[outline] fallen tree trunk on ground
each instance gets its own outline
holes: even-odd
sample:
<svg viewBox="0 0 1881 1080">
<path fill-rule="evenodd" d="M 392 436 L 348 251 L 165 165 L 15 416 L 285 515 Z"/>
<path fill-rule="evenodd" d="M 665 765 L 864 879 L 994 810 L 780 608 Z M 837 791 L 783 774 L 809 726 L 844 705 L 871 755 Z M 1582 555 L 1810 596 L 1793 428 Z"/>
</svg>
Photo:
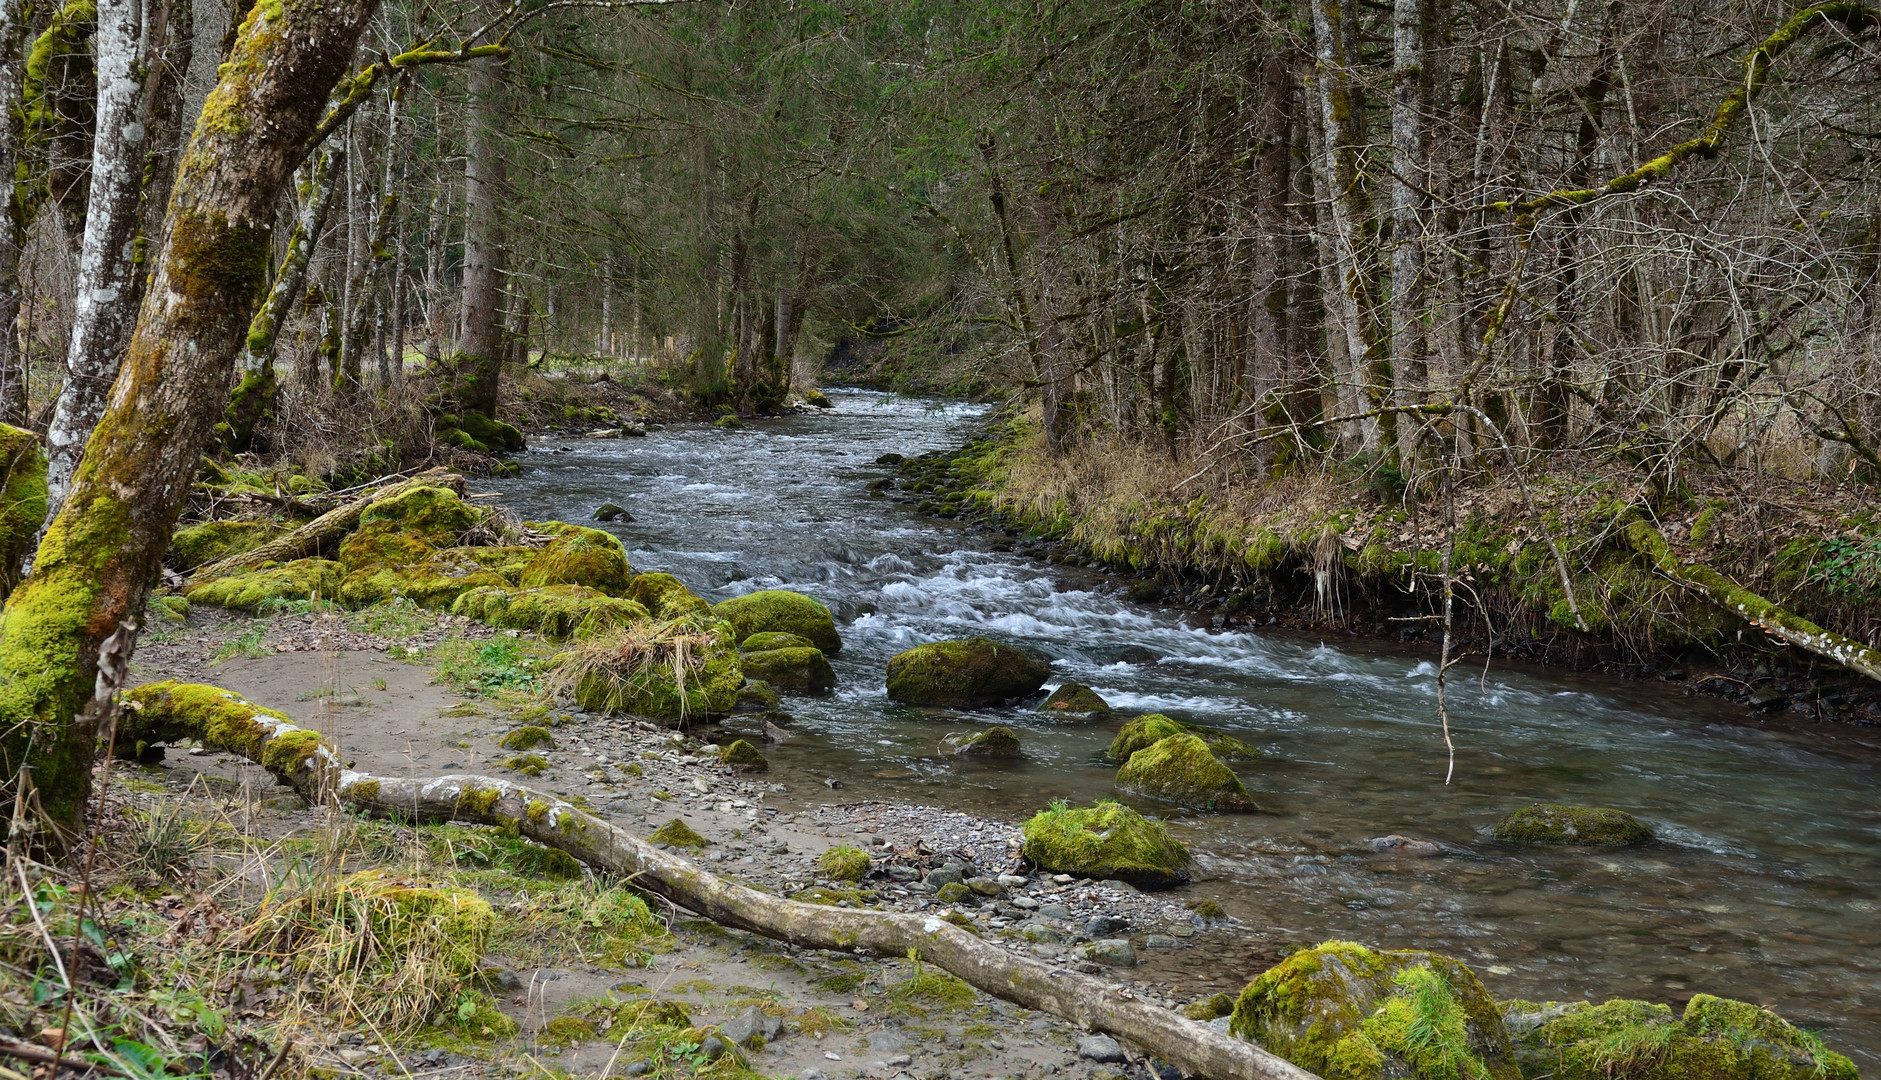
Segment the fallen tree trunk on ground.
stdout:
<svg viewBox="0 0 1881 1080">
<path fill-rule="evenodd" d="M 1684 563 L 1672 552 L 1663 535 L 1644 520 L 1634 520 L 1623 530 L 1629 544 L 1652 563 L 1655 569 L 1685 587 L 1699 593 L 1715 605 L 1741 617 L 1772 636 L 1874 679 L 1881 680 L 1881 653 L 1854 639 L 1825 629 L 1733 583 L 1707 566 Z"/>
<path fill-rule="evenodd" d="M 446 487 L 461 497 L 466 493 L 466 482 L 460 474 L 439 467 L 381 488 L 371 489 L 305 524 L 254 549 L 213 562 L 195 570 L 192 575 L 193 580 L 205 581 L 255 567 L 264 562 L 285 562 L 314 556 L 337 546 L 341 539 L 356 528 L 365 509 L 373 503 L 391 497 L 416 486 Z"/>
<path fill-rule="evenodd" d="M 350 808 L 417 821 L 459 821 L 510 828 L 717 922 L 799 946 L 886 957 L 917 955 L 989 994 L 1125 1039 L 1190 1074 L 1217 1080 L 1319 1080 L 1311 1074 L 1248 1042 L 1136 999 L 1127 990 L 1004 949 L 935 916 L 840 908 L 790 901 L 726 880 L 565 801 L 504 780 L 468 775 L 415 778 L 376 777 L 344 768 L 330 744 L 285 717 L 216 687 L 160 682 L 129 690 L 115 737 L 118 747 L 193 739 L 256 761 L 311 802 L 333 801 Z"/>
</svg>

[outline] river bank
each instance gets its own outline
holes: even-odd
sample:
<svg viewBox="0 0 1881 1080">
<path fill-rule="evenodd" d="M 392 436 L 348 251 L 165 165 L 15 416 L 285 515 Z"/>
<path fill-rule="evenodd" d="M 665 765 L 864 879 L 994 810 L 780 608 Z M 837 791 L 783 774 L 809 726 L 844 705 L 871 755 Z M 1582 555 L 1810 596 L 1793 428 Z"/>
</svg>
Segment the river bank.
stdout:
<svg viewBox="0 0 1881 1080">
<path fill-rule="evenodd" d="M 959 447 L 895 461 L 899 479 L 882 489 L 926 513 L 989 526 L 1013 537 L 1009 549 L 1134 577 L 1133 598 L 1182 604 L 1215 628 L 1281 625 L 1416 645 L 1440 637 L 1440 554 L 1446 544 L 1442 507 L 1408 503 L 1363 475 L 1299 474 L 1268 478 L 1200 471 L 1145 446 L 1129 452 L 1083 444 L 1060 456 L 1047 449 L 1032 416 L 1006 411 Z M 1772 714 L 1862 725 L 1881 723 L 1881 685 L 1780 641 L 1660 574 L 1623 539 L 1629 514 L 1639 515 L 1644 496 L 1623 477 L 1582 461 L 1580 471 L 1528 477 L 1527 489 L 1507 479 L 1462 494 L 1456 507 L 1457 643 L 1474 655 L 1536 660 L 1633 679 L 1655 679 Z M 1712 566 L 1792 612 L 1872 641 L 1881 635 L 1881 528 L 1859 489 L 1832 484 L 1744 486 L 1745 476 L 1700 474 L 1688 499 L 1654 511 L 1654 524 L 1684 562 Z M 1549 541 L 1573 570 L 1571 603 Z"/>
</svg>

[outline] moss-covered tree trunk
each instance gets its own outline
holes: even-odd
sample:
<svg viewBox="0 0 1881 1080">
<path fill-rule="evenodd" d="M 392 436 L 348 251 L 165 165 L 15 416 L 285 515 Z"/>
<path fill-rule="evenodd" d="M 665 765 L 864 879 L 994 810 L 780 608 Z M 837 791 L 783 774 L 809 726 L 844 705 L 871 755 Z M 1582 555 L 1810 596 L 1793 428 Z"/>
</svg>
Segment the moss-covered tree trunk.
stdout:
<svg viewBox="0 0 1881 1080">
<path fill-rule="evenodd" d="M 0 423 L 0 602 L 4 602 L 18 582 L 23 560 L 45 517 L 46 497 L 46 461 L 38 440 L 32 432 Z"/>
<path fill-rule="evenodd" d="M 0 170 L 0 176 L 15 177 L 22 147 L 22 111 L 14 106 L 20 100 L 25 70 L 24 46 L 29 27 L 30 9 L 26 0 L 0 0 L 0 106 Z M 16 185 L 8 184 L 0 209 L 0 327 L 14 327 L 24 298 L 18 269 L 24 232 Z M 27 419 L 27 364 L 13 333 L 0 333 L 0 424 L 24 424 Z"/>
<path fill-rule="evenodd" d="M 105 639 L 138 616 L 213 426 L 222 412 L 234 365 L 269 266 L 271 222 L 285 182 L 300 160 L 378 0 L 272 0 L 250 10 L 208 99 L 176 178 L 165 242 L 106 412 L 92 435 L 64 506 L 39 546 L 32 576 L 9 598 L 0 622 L 0 764 L 8 778 L 25 766 L 50 821 L 65 828 L 79 823 L 89 792 L 94 735 L 75 720 L 93 694 L 98 651 Z"/>
<path fill-rule="evenodd" d="M 462 316 L 454 392 L 460 409 L 495 416 L 504 349 L 501 301 L 504 294 L 503 243 L 500 203 L 505 174 L 501 140 L 504 117 L 502 61 L 495 57 L 472 62 L 469 80 L 471 108 L 466 151 L 464 261 L 462 288 Z"/>
</svg>

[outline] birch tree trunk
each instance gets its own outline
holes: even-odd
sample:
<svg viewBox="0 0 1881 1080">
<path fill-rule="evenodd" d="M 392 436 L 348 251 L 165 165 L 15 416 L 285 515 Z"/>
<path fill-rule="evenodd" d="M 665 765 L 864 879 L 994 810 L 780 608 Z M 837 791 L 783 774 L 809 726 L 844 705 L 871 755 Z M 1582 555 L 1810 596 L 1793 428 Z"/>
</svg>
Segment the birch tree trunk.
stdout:
<svg viewBox="0 0 1881 1080">
<path fill-rule="evenodd" d="M 461 327 L 454 394 L 461 409 L 495 415 L 500 375 L 504 356 L 501 302 L 504 294 L 503 247 L 500 202 L 505 173 L 501 140 L 504 114 L 502 60 L 491 58 L 471 62 L 468 82 L 471 104 L 467 135 L 465 181 L 465 221 Z"/>
<path fill-rule="evenodd" d="M 0 424 L 21 425 L 27 421 L 27 362 L 15 329 L 23 299 L 19 271 L 24 223 L 16 187 L 9 185 L 4 202 L 0 204 Z M 20 100 L 26 63 L 24 48 L 29 29 L 30 11 L 27 0 L 0 0 L 0 102 L 9 103 Z M 0 176 L 14 177 L 21 155 L 23 118 L 19 110 L 0 107 Z"/>
<path fill-rule="evenodd" d="M 1413 404 L 1416 385 L 1423 383 L 1426 349 L 1422 318 L 1423 237 L 1421 179 L 1427 175 L 1422 124 L 1425 95 L 1424 3 L 1420 0 L 1394 0 L 1394 84 L 1392 119 L 1392 262 L 1390 311 L 1391 327 L 1390 346 L 1393 403 L 1401 407 Z M 1408 421 L 1399 425 L 1397 451 L 1401 469 L 1407 477 L 1415 462 L 1418 426 Z"/>
<path fill-rule="evenodd" d="M 73 322 L 66 360 L 66 374 L 48 430 L 48 523 L 58 514 L 87 441 L 104 410 L 106 395 L 115 376 L 135 317 L 133 241 L 139 225 L 145 147 L 145 88 L 137 77 L 140 0 L 99 0 L 93 44 L 97 89 L 96 122 L 90 190 L 75 293 Z M 161 79 L 161 68 L 146 68 L 145 79 Z"/>
<path fill-rule="evenodd" d="M 136 621 L 222 405 L 272 250 L 269 232 L 283 185 L 299 162 L 378 0 L 280 0 L 252 7 L 208 99 L 176 178 L 168 234 L 116 383 L 71 484 L 65 505 L 41 541 L 32 576 L 7 600 L 0 625 L 0 773 L 32 786 L 49 821 L 61 832 L 77 827 L 88 799 L 95 735 L 90 726 L 101 646 L 113 638 L 127 661 Z"/>
</svg>

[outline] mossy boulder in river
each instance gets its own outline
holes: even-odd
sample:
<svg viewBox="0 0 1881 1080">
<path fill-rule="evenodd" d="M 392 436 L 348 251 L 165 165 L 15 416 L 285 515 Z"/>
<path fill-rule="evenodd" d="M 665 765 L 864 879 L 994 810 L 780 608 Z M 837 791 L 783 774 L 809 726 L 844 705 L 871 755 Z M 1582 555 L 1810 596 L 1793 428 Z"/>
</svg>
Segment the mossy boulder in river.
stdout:
<svg viewBox="0 0 1881 1080">
<path fill-rule="evenodd" d="M 1216 758 L 1227 760 L 1257 759 L 1262 755 L 1258 749 L 1240 740 L 1203 727 L 1174 720 L 1162 714 L 1145 714 L 1127 722 L 1114 739 L 1108 752 L 1113 761 L 1124 762 L 1135 752 L 1175 735 L 1192 734 L 1201 737 Z"/>
<path fill-rule="evenodd" d="M 1055 689 L 1038 707 L 1038 711 L 1061 716 L 1090 716 L 1108 714 L 1111 710 L 1109 704 L 1091 688 L 1078 683 L 1067 682 Z"/>
<path fill-rule="evenodd" d="M 1640 843 L 1654 839 L 1651 830 L 1632 816 L 1618 810 L 1535 803 L 1503 818 L 1493 830 L 1494 838 L 1510 842 L 1595 846 L 1619 846 Z"/>
<path fill-rule="evenodd" d="M 741 650 L 748 652 L 756 652 L 776 649 L 793 648 L 816 648 L 815 644 L 808 638 L 792 633 L 767 631 L 750 635 L 740 643 Z"/>
<path fill-rule="evenodd" d="M 982 731 L 969 733 L 951 733 L 941 740 L 942 752 L 955 756 L 987 758 L 1015 758 L 1021 756 L 1022 752 L 1019 739 L 1009 727 L 996 726 Z"/>
<path fill-rule="evenodd" d="M 265 564 L 251 571 L 192 584 L 185 589 L 185 595 L 191 602 L 251 611 L 269 605 L 320 599 L 337 599 L 346 570 L 340 563 L 325 559 L 311 558 L 291 561 L 285 564 Z"/>
<path fill-rule="evenodd" d="M 582 585 L 613 596 L 626 596 L 633 572 L 621 542 L 611 534 L 600 530 L 558 522 L 534 524 L 537 529 L 553 533 L 555 537 L 522 572 L 518 584 L 526 588 L 556 585 Z"/>
<path fill-rule="evenodd" d="M 1417 950 L 1381 951 L 1350 942 L 1331 941 L 1290 956 L 1249 983 L 1237 999 L 1230 1023 L 1231 1034 L 1257 1043 L 1294 1064 L 1332 1080 L 1382 1080 L 1411 1077 L 1421 1080 L 1519 1080 L 1520 1076 L 1499 1007 L 1468 967 L 1444 955 Z"/>
<path fill-rule="evenodd" d="M 591 636 L 623 628 L 650 617 L 646 609 L 634 601 L 608 596 L 598 590 L 578 585 L 558 585 L 535 588 L 479 587 L 458 595 L 451 608 L 452 613 L 492 626 L 535 631 L 553 640 Z"/>
<path fill-rule="evenodd" d="M 1191 856 L 1186 846 L 1172 836 L 1165 824 L 1114 801 L 1100 801 L 1091 808 L 1073 808 L 1060 802 L 1029 820 L 1022 828 L 1024 858 L 1042 870 L 1091 878 L 1121 880 L 1140 888 L 1168 888 L 1187 881 Z"/>
<path fill-rule="evenodd" d="M 746 676 L 764 681 L 774 688 L 816 694 L 836 686 L 835 674 L 824 654 L 814 647 L 786 647 L 744 653 L 741 662 Z"/>
<path fill-rule="evenodd" d="M 668 620 L 709 613 L 710 605 L 695 594 L 674 575 L 662 573 L 643 573 L 632 577 L 625 595 L 646 607 L 657 619 Z"/>
<path fill-rule="evenodd" d="M 1682 1018 L 1675 1018 L 1669 1006 L 1621 998 L 1594 1005 L 1584 1001 L 1567 1003 L 1503 1002 L 1501 1008 L 1523 1076 L 1576 1080 L 1857 1080 L 1857 1070 L 1848 1058 L 1828 1050 L 1817 1037 L 1796 1028 L 1772 1012 L 1744 1002 L 1698 994 L 1689 1001 Z"/>
<path fill-rule="evenodd" d="M 1119 770 L 1116 780 L 1119 787 L 1135 794 L 1205 810 L 1235 812 L 1253 811 L 1257 808 L 1239 778 L 1215 757 L 1201 737 L 1189 734 L 1180 734 L 1159 741 L 1132 754 Z"/>
<path fill-rule="evenodd" d="M 892 657 L 887 666 L 887 689 L 890 699 L 910 704 L 963 708 L 977 708 L 1002 704 L 1038 691 L 1050 673 L 1050 662 L 1030 650 L 997 643 L 981 636 L 968 639 L 936 642 L 917 646 Z"/>
<path fill-rule="evenodd" d="M 834 655 L 840 651 L 841 643 L 832 614 L 822 603 L 804 594 L 786 590 L 764 590 L 721 602 L 712 608 L 715 616 L 732 624 L 739 640 L 764 632 L 792 633 L 805 638 L 824 653 Z"/>
</svg>

